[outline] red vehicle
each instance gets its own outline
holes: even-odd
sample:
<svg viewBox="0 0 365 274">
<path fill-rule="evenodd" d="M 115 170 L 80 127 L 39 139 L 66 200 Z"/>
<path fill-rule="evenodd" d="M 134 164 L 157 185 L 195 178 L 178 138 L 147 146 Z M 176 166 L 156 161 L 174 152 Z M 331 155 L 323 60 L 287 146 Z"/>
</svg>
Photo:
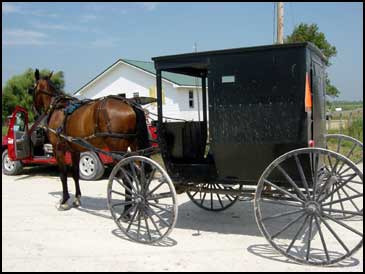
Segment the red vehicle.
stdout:
<svg viewBox="0 0 365 274">
<path fill-rule="evenodd" d="M 52 145 L 48 141 L 47 135 L 44 129 L 37 127 L 35 123 L 30 129 L 28 123 L 28 112 L 24 107 L 17 106 L 8 120 L 8 131 L 6 136 L 3 136 L 2 143 L 2 172 L 7 175 L 16 175 L 21 173 L 24 166 L 31 165 L 56 165 L 57 163 L 53 153 Z M 95 180 L 100 179 L 103 175 L 105 170 L 105 166 L 113 163 L 113 159 L 105 154 L 90 151 L 81 153 L 80 160 L 80 178 L 84 180 Z M 149 130 L 152 140 L 156 139 L 156 127 L 149 125 Z M 71 165 L 71 155 L 67 151 L 66 156 L 66 163 Z"/>
</svg>

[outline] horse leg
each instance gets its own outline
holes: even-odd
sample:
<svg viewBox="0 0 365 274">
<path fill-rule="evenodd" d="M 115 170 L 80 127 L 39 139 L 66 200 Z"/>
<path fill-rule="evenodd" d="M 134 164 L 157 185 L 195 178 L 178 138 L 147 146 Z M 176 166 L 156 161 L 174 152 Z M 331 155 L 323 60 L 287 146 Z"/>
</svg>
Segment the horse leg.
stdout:
<svg viewBox="0 0 365 274">
<path fill-rule="evenodd" d="M 68 210 L 71 208 L 68 204 L 67 202 L 69 198 L 69 195 L 67 183 L 67 167 L 65 163 L 65 152 L 60 150 L 56 150 L 55 154 L 56 156 L 57 162 L 59 169 L 60 173 L 60 177 L 62 184 L 63 191 L 63 195 L 58 208 L 60 210 Z"/>
<path fill-rule="evenodd" d="M 71 153 L 72 161 L 72 174 L 75 184 L 75 191 L 76 189 L 75 195 L 75 199 L 73 203 L 74 208 L 75 207 L 79 207 L 81 204 L 81 200 L 80 202 L 81 196 L 81 192 L 79 182 L 79 166 L 80 156 L 80 152 L 73 152 Z"/>
</svg>

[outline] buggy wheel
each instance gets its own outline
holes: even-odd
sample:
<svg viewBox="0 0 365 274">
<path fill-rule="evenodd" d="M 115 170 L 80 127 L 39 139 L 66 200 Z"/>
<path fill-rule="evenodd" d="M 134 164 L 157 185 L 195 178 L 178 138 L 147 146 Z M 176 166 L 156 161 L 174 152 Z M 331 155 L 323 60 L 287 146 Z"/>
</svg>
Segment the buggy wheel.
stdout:
<svg viewBox="0 0 365 274">
<path fill-rule="evenodd" d="M 325 135 L 326 144 L 326 148 L 330 150 L 335 151 L 345 156 L 355 163 L 356 165 L 362 163 L 363 161 L 363 143 L 356 139 L 352 137 L 346 135 L 338 134 L 329 134 Z"/>
<path fill-rule="evenodd" d="M 167 237 L 174 227 L 176 222 L 178 213 L 175 189 L 171 180 L 167 173 L 163 170 L 161 166 L 151 159 L 141 156 L 131 156 L 120 161 L 113 169 L 109 178 L 107 193 L 108 195 L 108 206 L 114 220 L 123 233 L 129 238 L 137 242 L 151 244 L 162 240 Z"/>
<path fill-rule="evenodd" d="M 304 148 L 291 151 L 274 160 L 265 170 L 259 180 L 254 201 L 256 221 L 260 230 L 271 246 L 285 256 L 293 260 L 304 264 L 319 265 L 329 265 L 340 261 L 350 256 L 362 246 L 363 240 L 363 213 L 361 208 L 363 201 L 363 174 L 355 164 L 347 158 L 335 152 L 319 148 Z M 336 219 L 333 214 L 348 214 L 353 218 L 343 219 Z M 339 172 L 339 168 L 343 164 L 349 169 L 343 173 Z"/>
<path fill-rule="evenodd" d="M 237 202 L 239 196 L 230 194 L 220 194 L 216 191 L 223 190 L 241 190 L 242 185 L 227 185 L 221 184 L 204 183 L 197 185 L 197 187 L 205 190 L 198 191 L 200 190 L 194 191 L 188 191 L 186 192 L 191 201 L 199 207 L 205 210 L 210 211 L 222 211 L 227 209 Z"/>
</svg>

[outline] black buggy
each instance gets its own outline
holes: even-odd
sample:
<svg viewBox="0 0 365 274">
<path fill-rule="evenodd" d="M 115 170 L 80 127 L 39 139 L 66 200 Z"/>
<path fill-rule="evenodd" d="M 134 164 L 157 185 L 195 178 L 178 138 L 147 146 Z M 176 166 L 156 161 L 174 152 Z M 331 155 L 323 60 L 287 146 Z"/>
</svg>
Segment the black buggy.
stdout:
<svg viewBox="0 0 365 274">
<path fill-rule="evenodd" d="M 178 212 L 176 194 L 186 192 L 193 203 L 206 210 L 219 211 L 227 209 L 239 199 L 254 197 L 255 216 L 259 229 L 272 246 L 283 255 L 300 263 L 322 265 L 332 264 L 341 261 L 362 247 L 363 235 L 363 174 L 358 164 L 362 164 L 363 143 L 344 135 L 326 135 L 325 120 L 325 56 L 311 43 L 298 43 L 223 50 L 157 57 L 153 58 L 157 75 L 158 141 L 166 171 L 157 162 L 142 156 L 131 156 L 120 161 L 114 168 L 110 176 L 108 187 L 108 204 L 115 222 L 128 237 L 138 242 L 151 244 L 163 240 L 172 230 L 176 222 Z M 178 121 L 163 117 L 162 78 L 163 73 L 175 73 L 197 77 L 201 80 L 202 92 L 202 121 Z"/>
</svg>

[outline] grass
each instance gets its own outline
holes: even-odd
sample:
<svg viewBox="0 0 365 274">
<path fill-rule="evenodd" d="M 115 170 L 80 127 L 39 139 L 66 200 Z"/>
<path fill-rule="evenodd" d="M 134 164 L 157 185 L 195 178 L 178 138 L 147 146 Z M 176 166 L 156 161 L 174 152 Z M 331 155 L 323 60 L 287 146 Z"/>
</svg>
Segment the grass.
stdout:
<svg viewBox="0 0 365 274">
<path fill-rule="evenodd" d="M 363 119 L 362 117 L 358 117 L 352 121 L 351 126 L 345 129 L 341 132 L 338 130 L 330 130 L 329 129 L 328 134 L 334 134 L 339 133 L 350 136 L 360 141 L 361 142 L 363 142 Z M 339 152 L 343 155 L 347 156 L 352 148 L 353 144 L 353 143 L 349 141 L 344 141 L 344 139 L 341 143 L 340 151 Z M 355 147 L 357 148 L 353 151 L 353 155 L 349 158 L 355 162 L 359 160 L 363 157 L 363 149 L 359 147 Z M 328 148 L 335 151 L 337 150 L 338 144 L 336 140 L 332 139 L 328 141 Z"/>
</svg>

